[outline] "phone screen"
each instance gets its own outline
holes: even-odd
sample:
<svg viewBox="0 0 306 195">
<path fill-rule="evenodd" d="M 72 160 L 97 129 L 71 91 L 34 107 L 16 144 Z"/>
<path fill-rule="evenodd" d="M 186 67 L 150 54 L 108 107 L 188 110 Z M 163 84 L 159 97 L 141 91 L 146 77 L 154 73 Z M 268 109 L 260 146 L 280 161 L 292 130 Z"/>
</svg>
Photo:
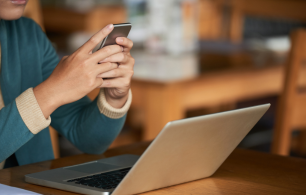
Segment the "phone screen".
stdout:
<svg viewBox="0 0 306 195">
<path fill-rule="evenodd" d="M 130 23 L 124 23 L 120 24 L 114 24 L 114 28 L 112 32 L 106 37 L 104 39 L 101 44 L 99 48 L 100 49 L 106 46 L 111 45 L 115 45 L 116 43 L 116 38 L 119 37 L 127 37 L 132 27 Z"/>
</svg>

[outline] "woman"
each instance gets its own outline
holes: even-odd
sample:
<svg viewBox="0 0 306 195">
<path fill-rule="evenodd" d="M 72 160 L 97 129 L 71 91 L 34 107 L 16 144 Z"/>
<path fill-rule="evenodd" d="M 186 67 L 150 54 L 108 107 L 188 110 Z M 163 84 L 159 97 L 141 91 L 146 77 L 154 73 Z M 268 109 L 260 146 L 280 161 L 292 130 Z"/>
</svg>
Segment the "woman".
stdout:
<svg viewBox="0 0 306 195">
<path fill-rule="evenodd" d="M 92 54 L 92 49 L 112 31 L 113 25 L 109 25 L 98 32 L 87 42 L 74 53 L 59 60 L 50 42 L 37 24 L 29 19 L 21 17 L 26 4 L 28 0 L 0 0 L 0 42 L 1 46 L 0 103 L 0 160 L 2 166 L 9 167 L 54 159 L 48 128 L 50 124 L 61 134 L 71 141 L 74 145 L 84 152 L 94 154 L 103 153 L 119 133 L 124 123 L 126 114 L 131 102 L 130 82 L 133 74 L 134 59 L 129 54 L 133 44 L 131 40 L 124 38 L 116 38 L 117 45 L 108 46 Z M 99 95 L 92 103 L 85 95 L 96 88 L 101 88 Z"/>
</svg>

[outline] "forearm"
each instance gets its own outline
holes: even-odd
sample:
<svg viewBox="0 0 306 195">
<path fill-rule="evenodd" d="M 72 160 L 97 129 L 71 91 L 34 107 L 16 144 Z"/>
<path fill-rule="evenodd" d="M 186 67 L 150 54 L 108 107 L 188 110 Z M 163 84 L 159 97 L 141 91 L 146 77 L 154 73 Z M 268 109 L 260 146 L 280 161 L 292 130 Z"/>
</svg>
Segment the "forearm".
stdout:
<svg viewBox="0 0 306 195">
<path fill-rule="evenodd" d="M 45 117 L 46 118 L 47 118 L 59 107 L 63 105 L 63 103 L 60 98 L 59 98 L 61 94 L 56 94 L 56 89 L 54 89 L 53 85 L 48 81 L 50 80 L 46 80 L 39 85 L 34 88 L 33 91 L 35 95 L 37 101 Z M 112 107 L 116 109 L 118 109 L 123 108 L 126 104 L 131 93 L 130 92 L 121 98 L 115 98 L 111 97 L 105 90 L 104 95 L 105 99 L 108 104 Z"/>
<path fill-rule="evenodd" d="M 59 108 L 54 112 L 51 116 L 53 120 L 51 125 L 56 129 L 82 151 L 87 153 L 96 154 L 103 153 L 109 146 L 117 136 L 120 132 L 122 128 L 125 121 L 125 116 L 121 117 L 118 119 L 112 119 L 108 117 L 101 113 L 97 106 L 97 99 L 92 102 L 86 97 L 85 97 L 80 100 L 71 104 L 66 105 Z"/>
<path fill-rule="evenodd" d="M 62 94 L 56 94 L 57 90 L 52 87 L 55 85 L 47 80 L 35 87 L 34 92 L 35 96 L 40 107 L 46 119 L 51 115 L 52 119 L 52 126 L 61 134 L 63 135 L 81 150 L 87 153 L 100 153 L 104 152 L 120 132 L 123 126 L 125 120 L 125 116 L 130 106 L 132 99 L 131 91 L 127 94 L 126 99 L 121 99 L 117 102 L 120 108 L 116 108 L 107 101 L 106 96 L 102 88 L 99 95 L 93 103 L 86 96 L 72 103 L 64 104 L 61 99 Z"/>
<path fill-rule="evenodd" d="M 1 117 L 0 124 L 0 162 L 1 162 L 7 158 L 12 154 L 15 152 L 32 138 L 34 137 L 34 135 L 29 129 L 26 125 L 19 113 L 15 100 L 0 110 L 0 119 Z"/>
<path fill-rule="evenodd" d="M 48 118 L 57 108 L 61 106 L 61 103 L 56 94 L 56 89 L 55 91 L 51 83 L 48 80 L 47 78 L 47 80 L 43 82 L 37 86 L 33 89 L 34 94 L 39 105 L 45 118 Z"/>
</svg>

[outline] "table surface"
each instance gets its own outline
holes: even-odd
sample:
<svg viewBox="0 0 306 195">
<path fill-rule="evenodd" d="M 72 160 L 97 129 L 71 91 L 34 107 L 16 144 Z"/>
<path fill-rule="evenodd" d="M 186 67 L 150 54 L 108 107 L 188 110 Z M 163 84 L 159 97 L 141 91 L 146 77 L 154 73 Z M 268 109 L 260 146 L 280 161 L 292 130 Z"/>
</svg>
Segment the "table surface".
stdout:
<svg viewBox="0 0 306 195">
<path fill-rule="evenodd" d="M 289 157 L 278 156 L 249 150 L 240 149 L 236 149 L 221 166 L 212 177 L 198 180 L 182 184 L 145 193 L 143 193 L 149 195 L 170 194 L 178 195 L 183 194 L 239 194 L 278 194 L 306 194 L 306 159 Z M 142 154 L 149 144 L 149 141 L 107 150 L 103 155 L 92 155 L 84 154 L 57 159 L 8 169 L 0 170 L 0 183 L 44 194 L 59 194 L 68 195 L 73 193 L 35 185 L 24 182 L 24 175 L 36 172 L 82 163 L 108 157 L 124 154 Z"/>
</svg>

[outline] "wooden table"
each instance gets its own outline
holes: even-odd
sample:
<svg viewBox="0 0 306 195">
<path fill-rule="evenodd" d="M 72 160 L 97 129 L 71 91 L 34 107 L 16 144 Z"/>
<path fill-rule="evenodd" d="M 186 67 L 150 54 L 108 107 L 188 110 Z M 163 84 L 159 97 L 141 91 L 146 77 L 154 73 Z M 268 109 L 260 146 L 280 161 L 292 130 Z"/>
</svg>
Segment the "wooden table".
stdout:
<svg viewBox="0 0 306 195">
<path fill-rule="evenodd" d="M 187 110 L 197 108 L 217 106 L 224 104 L 232 104 L 239 101 L 280 94 L 283 86 L 283 66 L 272 66 L 274 67 L 242 70 L 238 71 L 236 70 L 211 73 L 205 73 L 196 78 L 177 82 L 166 82 L 150 81 L 143 79 L 134 79 L 132 83 L 133 100 L 131 108 L 141 111 L 144 130 L 142 140 L 153 140 L 166 123 L 170 121 L 184 118 Z M 287 19 L 301 22 L 306 21 L 306 13 L 303 8 L 306 7 L 306 1 L 300 0 L 258 0 L 254 1 L 242 0 L 200 0 L 199 8 L 203 11 L 199 13 L 200 21 L 199 28 L 200 30 L 199 35 L 200 39 L 225 40 L 229 40 L 236 43 L 241 43 L 243 36 L 244 16 L 254 16 L 275 19 Z M 226 23 L 222 22 L 222 13 L 225 9 L 230 10 L 228 18 L 226 15 Z M 300 83 L 305 87 L 306 81 L 304 75 Z M 305 75 L 305 66 L 301 74 Z M 215 8 L 217 13 L 213 12 Z"/>
<path fill-rule="evenodd" d="M 142 139 L 147 141 L 155 138 L 167 122 L 185 118 L 186 111 L 192 109 L 210 107 L 217 107 L 221 105 L 232 104 L 239 101 L 269 96 L 273 95 L 277 95 L 281 92 L 283 84 L 283 66 L 277 65 L 268 67 L 240 69 L 219 71 L 203 73 L 193 78 L 171 82 L 134 78 L 132 81 L 132 87 L 133 99 L 130 111 L 136 110 L 141 116 L 138 114 L 129 113 L 128 117 L 130 117 L 132 122 L 137 121 L 143 126 Z M 299 84 L 306 87 L 306 76 L 300 76 Z M 89 94 L 90 99 L 94 99 L 100 90 L 96 90 Z M 306 75 L 306 67 L 302 67 L 300 74 Z"/>
<path fill-rule="evenodd" d="M 132 79 L 132 85 L 133 99 L 131 109 L 141 110 L 143 114 L 143 118 L 142 122 L 144 127 L 143 140 L 150 140 L 154 139 L 167 122 L 184 118 L 187 110 L 196 108 L 218 106 L 223 104 L 234 103 L 243 100 L 258 98 L 273 95 L 279 94 L 282 89 L 283 81 L 283 66 L 273 66 L 266 68 L 254 68 L 242 70 L 236 70 L 220 71 L 208 73 L 204 73 L 197 77 L 190 79 L 172 82 L 161 82 L 142 79 Z M 300 82 L 301 85 L 306 86 L 306 77 L 302 76 Z M 306 67 L 303 67 L 301 74 L 306 75 Z"/>
<path fill-rule="evenodd" d="M 248 150 L 236 149 L 223 164 L 212 177 L 178 185 L 149 192 L 142 194 L 153 195 L 165 194 L 169 195 L 194 194 L 233 194 L 237 195 L 242 194 L 255 194 L 253 195 L 264 194 L 270 195 L 272 194 L 283 195 L 306 194 L 306 159 L 279 156 Z M 122 154 L 134 154 L 138 155 L 142 154 L 149 144 L 148 142 L 144 142 L 118 148 L 111 149 L 102 155 L 92 155 L 84 154 L 22 166 L 8 169 L 0 170 L 0 183 L 44 194 L 59 194 L 63 195 L 74 194 L 69 192 L 54 189 L 26 183 L 24 180 L 24 175 L 27 174 L 86 162 Z"/>
</svg>

